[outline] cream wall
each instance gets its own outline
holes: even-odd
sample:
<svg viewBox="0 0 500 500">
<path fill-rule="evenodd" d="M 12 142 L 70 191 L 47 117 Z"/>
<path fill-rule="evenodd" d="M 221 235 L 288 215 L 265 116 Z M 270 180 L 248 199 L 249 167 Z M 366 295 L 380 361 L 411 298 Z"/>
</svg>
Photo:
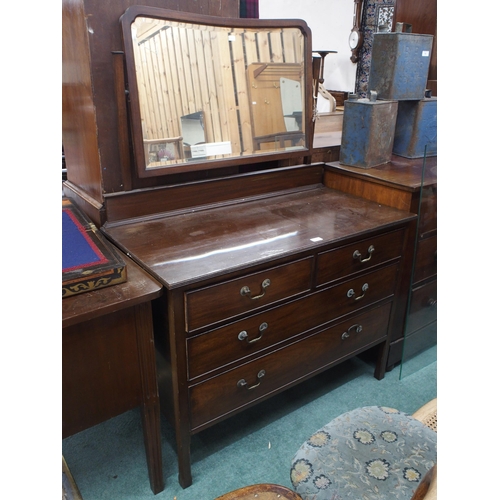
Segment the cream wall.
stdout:
<svg viewBox="0 0 500 500">
<path fill-rule="evenodd" d="M 338 54 L 331 54 L 326 57 L 324 75 L 326 88 L 330 90 L 354 91 L 357 65 L 350 61 L 351 52 L 348 46 L 348 39 L 352 26 L 354 7 L 354 0 L 259 0 L 259 18 L 264 19 L 277 19 L 296 18 L 305 20 L 312 32 L 312 44 L 313 50 L 337 50 Z"/>
</svg>

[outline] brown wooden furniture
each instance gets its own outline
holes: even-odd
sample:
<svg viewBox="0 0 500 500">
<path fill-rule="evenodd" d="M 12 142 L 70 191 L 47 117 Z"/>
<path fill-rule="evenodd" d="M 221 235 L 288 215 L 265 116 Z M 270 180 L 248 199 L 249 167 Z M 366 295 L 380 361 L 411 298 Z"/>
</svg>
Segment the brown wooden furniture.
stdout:
<svg viewBox="0 0 500 500">
<path fill-rule="evenodd" d="M 403 328 L 396 323 L 394 303 L 407 293 L 401 286 L 408 271 L 401 260 L 413 215 L 332 190 L 323 185 L 323 164 L 239 175 L 232 178 L 195 183 L 184 187 L 184 196 L 193 196 L 191 203 L 154 216 L 106 223 L 103 230 L 107 236 L 162 282 L 167 290 L 155 313 L 155 329 L 162 409 L 175 427 L 181 486 L 191 485 L 190 454 L 190 436 L 377 344 L 380 348 L 375 376 L 384 377 L 390 331 Z M 195 205 L 195 196 L 212 193 L 205 205 Z M 232 193 L 235 198 L 217 202 L 223 192 Z"/>
<path fill-rule="evenodd" d="M 410 268 L 405 251 L 416 216 L 328 188 L 324 183 L 325 164 L 306 164 L 315 158 L 312 148 L 312 85 L 300 86 L 305 143 L 278 150 L 243 151 L 228 158 L 177 162 L 172 170 L 149 168 L 144 161 L 140 111 L 134 89 L 137 82 L 129 49 L 125 62 L 118 51 L 132 47 L 131 27 L 142 7 L 133 7 L 124 14 L 131 0 L 119 4 L 82 0 L 74 7 L 71 2 L 63 2 L 63 21 L 68 33 L 68 44 L 63 53 L 68 73 L 64 80 L 75 84 L 64 89 L 64 131 L 72 146 L 66 149 L 69 177 L 63 189 L 125 253 L 165 286 L 165 294 L 153 304 L 161 408 L 175 428 L 181 486 L 191 485 L 190 444 L 192 435 L 351 357 L 371 348 L 379 349 L 375 377 L 384 377 L 391 331 L 402 331 L 399 303 L 406 298 Z M 198 15 L 180 16 L 148 9 L 151 18 L 171 21 L 166 32 L 187 22 L 196 36 L 208 31 L 225 51 L 230 43 L 239 66 L 227 65 L 240 83 L 247 78 L 244 65 L 264 56 L 273 63 L 280 58 L 294 57 L 293 63 L 301 64 L 304 81 L 312 81 L 310 32 L 305 23 L 285 20 L 210 20 Z M 338 146 L 325 145 L 327 150 L 319 153 L 332 161 L 338 154 Z M 123 14 L 124 44 L 117 38 L 118 20 Z M 247 94 L 238 96 L 238 114 L 249 103 Z M 116 83 L 116 110 L 108 91 L 111 80 Z M 101 22 L 90 38 L 87 26 L 95 18 Z M 129 89 L 131 116 L 126 112 L 124 87 Z M 264 44 L 253 50 L 259 35 L 264 33 Z M 86 110 L 81 117 L 76 116 L 76 102 Z M 130 156 L 129 132 L 137 155 Z M 82 41 L 83 47 L 73 47 L 73 39 Z M 251 132 L 244 122 L 241 133 Z M 72 136 L 73 127 L 81 133 Z"/>
<path fill-rule="evenodd" d="M 160 433 L 160 413 L 154 351 L 151 301 L 159 297 L 162 291 L 161 285 L 127 257 L 123 256 L 129 273 L 127 282 L 62 299 L 62 438 L 67 437 L 138 406 L 141 408 L 145 446 L 151 487 L 155 494 L 163 490 L 163 478 Z"/>
<path fill-rule="evenodd" d="M 258 484 L 240 488 L 231 492 L 228 492 L 214 500 L 253 500 L 257 499 L 262 500 L 301 500 L 300 496 L 292 490 L 283 486 L 274 484 Z"/>
<path fill-rule="evenodd" d="M 392 330 L 391 345 L 388 360 L 388 367 L 401 361 L 403 354 L 408 357 L 436 343 L 437 327 L 437 157 L 426 158 L 424 175 L 422 179 L 423 159 L 408 159 L 394 155 L 390 163 L 369 169 L 362 169 L 342 165 L 337 162 L 328 164 L 324 180 L 327 186 L 383 204 L 417 214 L 420 206 L 419 225 L 417 229 L 417 244 L 415 256 L 413 243 L 407 247 L 408 257 L 413 260 L 414 269 L 409 308 L 407 301 L 402 302 L 398 314 L 406 319 L 401 323 L 406 326 L 406 339 L 404 331 Z"/>
</svg>

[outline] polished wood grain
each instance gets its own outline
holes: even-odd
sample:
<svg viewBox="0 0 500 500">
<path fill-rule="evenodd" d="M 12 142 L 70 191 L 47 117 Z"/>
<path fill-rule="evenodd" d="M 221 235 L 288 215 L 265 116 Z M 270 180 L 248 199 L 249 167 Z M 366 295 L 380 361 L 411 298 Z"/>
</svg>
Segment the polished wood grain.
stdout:
<svg viewBox="0 0 500 500">
<path fill-rule="evenodd" d="M 325 172 L 325 184 L 329 187 L 353 194 L 382 204 L 409 211 L 414 209 L 415 193 L 419 192 L 422 181 L 424 186 L 431 188 L 437 186 L 437 157 L 426 158 L 424 176 L 422 176 L 424 159 L 407 159 L 393 155 L 391 162 L 368 169 L 364 169 L 343 165 L 338 162 L 328 163 Z"/>
<path fill-rule="evenodd" d="M 62 34 L 64 42 L 62 46 L 62 56 L 64 63 L 62 67 L 62 111 L 63 141 L 68 178 L 78 186 L 83 192 L 77 203 L 91 218 L 95 223 L 100 225 L 99 208 L 103 200 L 101 185 L 102 180 L 100 167 L 95 110 L 93 105 L 92 84 L 92 78 L 90 66 L 90 52 L 83 0 L 64 0 L 62 14 Z"/>
<path fill-rule="evenodd" d="M 393 259 L 398 259 L 402 254 L 405 234 L 404 230 L 399 230 L 357 242 L 354 244 L 332 250 L 318 255 L 317 277 L 317 284 L 320 285 L 332 282 L 342 277 L 362 270 L 366 270 L 373 266 L 387 261 Z M 354 256 L 359 254 L 359 257 Z"/>
<path fill-rule="evenodd" d="M 124 255 L 128 272 L 128 282 L 62 299 L 62 432 L 63 438 L 74 434 L 133 408 L 140 406 L 149 476 L 152 490 L 157 493 L 163 489 L 163 479 L 160 432 L 160 412 L 154 348 L 151 301 L 161 296 L 162 286 Z"/>
<path fill-rule="evenodd" d="M 395 224 L 414 219 L 411 215 L 322 187 L 317 187 L 309 190 L 278 196 L 265 202 L 254 201 L 187 214 L 112 227 L 104 226 L 104 231 L 111 239 L 150 269 L 168 288 L 175 288 L 198 280 L 202 277 L 220 276 L 231 271 L 241 270 L 269 260 L 270 255 L 275 259 L 303 251 L 312 250 L 328 242 L 348 240 L 374 229 L 389 229 Z"/>
<path fill-rule="evenodd" d="M 237 316 L 285 299 L 290 298 L 310 290 L 312 285 L 311 277 L 314 263 L 312 256 L 289 264 L 266 269 L 265 271 L 246 275 L 236 279 L 186 293 L 185 297 L 186 309 L 186 331 L 191 332 L 202 327 Z M 243 289 L 248 289 L 248 293 L 242 294 Z"/>
<path fill-rule="evenodd" d="M 393 155 L 390 163 L 366 170 L 342 165 L 338 162 L 328 163 L 325 174 L 325 184 L 333 188 L 393 207 L 419 214 L 418 227 L 410 231 L 410 239 L 406 247 L 406 256 L 402 259 L 406 266 L 414 266 L 413 274 L 403 273 L 413 279 L 407 286 L 413 286 L 415 292 L 417 287 L 434 280 L 434 288 L 437 274 L 437 157 L 409 159 Z M 435 337 L 435 327 L 429 327 L 429 315 L 433 316 L 436 322 L 436 303 L 433 307 L 428 309 L 423 321 L 423 315 L 415 314 L 407 326 L 406 333 L 408 342 L 405 350 L 408 354 L 430 345 Z M 390 367 L 401 361 L 403 352 L 403 337 L 405 333 L 404 327 L 408 310 L 408 298 L 400 297 L 395 300 L 396 309 L 395 316 L 401 319 L 397 322 L 401 327 L 392 329 L 391 338 L 392 342 L 388 358 Z M 420 330 L 421 340 L 417 337 Z"/>
<path fill-rule="evenodd" d="M 194 385 L 190 390 L 192 427 L 195 431 L 231 412 L 240 411 L 246 406 L 261 400 L 278 391 L 304 380 L 360 350 L 364 350 L 381 341 L 387 335 L 387 324 L 390 311 L 390 303 L 381 308 L 372 310 L 368 313 L 357 316 L 300 341 L 290 344 L 267 355 L 199 384 Z M 358 334 L 356 330 L 357 325 L 362 325 L 362 329 Z M 350 328 L 350 334 L 347 338 L 345 334 Z"/>
<path fill-rule="evenodd" d="M 260 500 L 301 500 L 301 497 L 296 493 L 288 488 L 280 485 L 270 484 L 258 484 L 240 488 L 227 493 L 217 498 L 216 500 L 254 500 L 257 498 Z"/>
<path fill-rule="evenodd" d="M 267 309 L 263 312 L 200 335 L 188 338 L 187 344 L 189 363 L 189 378 L 193 379 L 221 368 L 226 369 L 231 365 L 294 337 L 322 326 L 340 317 L 388 298 L 394 295 L 397 275 L 395 266 L 389 266 L 361 277 L 290 302 L 280 307 Z M 346 294 L 351 288 L 360 290 L 365 283 L 369 284 L 369 290 L 362 299 L 350 298 Z M 239 335 L 242 331 L 247 332 L 248 338 L 241 339 Z"/>
<path fill-rule="evenodd" d="M 253 172 L 244 173 L 232 178 L 212 179 L 167 186 L 162 188 L 146 189 L 123 193 L 112 194 L 106 195 L 108 226 L 115 224 L 124 219 L 130 223 L 129 219 L 153 216 L 167 212 L 186 211 L 192 211 L 196 207 L 220 204 L 240 199 L 247 199 L 253 197 L 263 198 L 279 191 L 295 189 L 310 189 L 311 185 L 322 183 L 323 175 L 323 165 L 316 165 L 306 166 L 303 165 L 272 170 L 263 175 Z"/>
</svg>

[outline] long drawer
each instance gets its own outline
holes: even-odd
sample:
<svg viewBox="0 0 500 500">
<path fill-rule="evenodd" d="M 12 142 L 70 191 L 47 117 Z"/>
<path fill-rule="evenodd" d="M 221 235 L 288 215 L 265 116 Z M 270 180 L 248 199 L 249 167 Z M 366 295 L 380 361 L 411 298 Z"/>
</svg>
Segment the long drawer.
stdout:
<svg viewBox="0 0 500 500">
<path fill-rule="evenodd" d="M 404 232 L 403 230 L 399 230 L 363 240 L 356 243 L 322 253 L 318 254 L 317 281 L 318 285 L 329 283 L 356 272 L 366 270 L 371 267 L 396 258 L 400 257 L 402 252 Z"/>
<path fill-rule="evenodd" d="M 393 295 L 396 281 L 397 263 L 362 275 L 311 295 L 263 312 L 197 336 L 187 338 L 188 366 L 189 378 L 192 379 L 238 360 L 254 354 L 266 348 L 350 313 Z"/>
<path fill-rule="evenodd" d="M 194 430 L 230 412 L 238 409 L 309 375 L 323 369 L 365 347 L 382 341 L 386 335 L 391 303 L 386 303 L 306 338 L 222 374 L 190 388 L 191 419 L 191 429 Z"/>
<path fill-rule="evenodd" d="M 255 309 L 310 290 L 311 288 L 313 257 L 304 259 L 232 280 L 190 292 L 185 293 L 186 312 L 185 327 L 187 332 L 245 313 L 250 312 Z"/>
</svg>

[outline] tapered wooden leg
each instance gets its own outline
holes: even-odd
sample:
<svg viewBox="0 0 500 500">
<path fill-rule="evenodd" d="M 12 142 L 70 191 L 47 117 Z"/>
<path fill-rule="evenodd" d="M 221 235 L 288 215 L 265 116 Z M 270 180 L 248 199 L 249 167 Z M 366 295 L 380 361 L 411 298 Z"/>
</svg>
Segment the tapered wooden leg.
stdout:
<svg viewBox="0 0 500 500">
<path fill-rule="evenodd" d="M 156 494 L 164 490 L 161 444 L 160 409 L 153 332 L 151 306 L 149 302 L 135 307 L 135 313 L 140 372 L 141 372 L 142 395 L 141 414 L 149 478 L 152 491 Z"/>
</svg>

